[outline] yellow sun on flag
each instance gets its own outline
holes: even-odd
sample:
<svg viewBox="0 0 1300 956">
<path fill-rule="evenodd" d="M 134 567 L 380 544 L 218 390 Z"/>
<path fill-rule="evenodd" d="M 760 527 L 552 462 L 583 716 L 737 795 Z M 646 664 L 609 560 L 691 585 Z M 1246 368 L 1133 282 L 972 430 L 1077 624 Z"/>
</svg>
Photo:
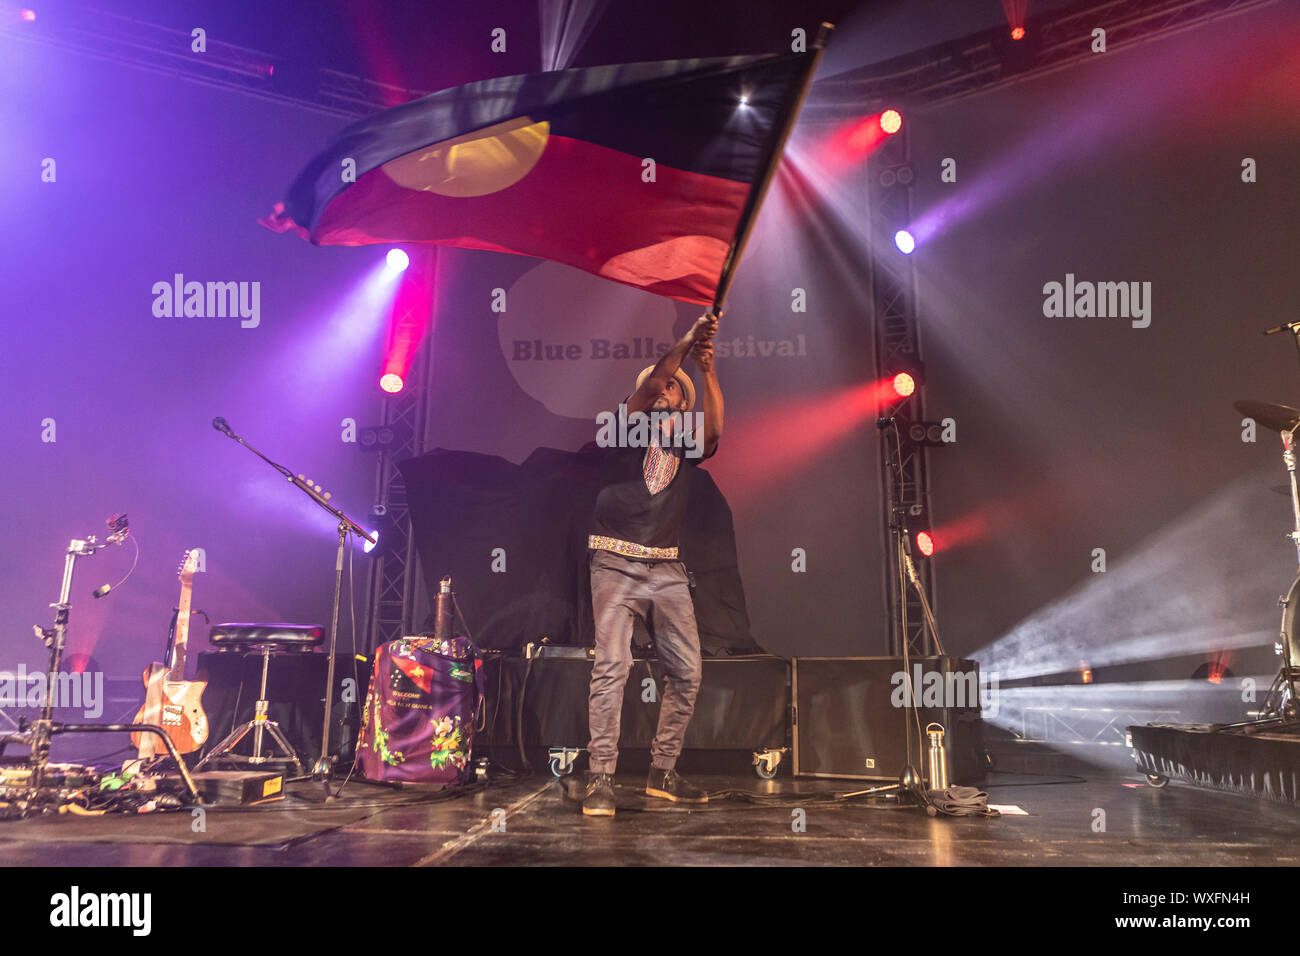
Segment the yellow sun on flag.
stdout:
<svg viewBox="0 0 1300 956">
<path fill-rule="evenodd" d="M 389 161 L 381 167 L 386 175 L 399 185 L 412 190 L 430 191 L 443 196 L 465 198 L 486 195 L 506 188 L 521 180 L 531 171 L 545 150 L 549 134 L 549 122 L 534 122 L 528 117 L 519 117 L 457 138 L 440 142 Z"/>
</svg>

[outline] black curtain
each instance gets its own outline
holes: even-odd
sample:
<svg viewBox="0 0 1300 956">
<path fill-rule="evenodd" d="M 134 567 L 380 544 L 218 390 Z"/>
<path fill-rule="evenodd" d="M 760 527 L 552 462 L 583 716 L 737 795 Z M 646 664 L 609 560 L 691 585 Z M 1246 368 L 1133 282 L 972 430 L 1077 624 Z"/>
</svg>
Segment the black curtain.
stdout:
<svg viewBox="0 0 1300 956">
<path fill-rule="evenodd" d="M 531 641 L 586 646 L 595 642 L 585 542 L 591 530 L 603 452 L 593 442 L 576 453 L 539 447 L 519 466 L 496 456 L 440 449 L 397 464 L 406 485 L 416 544 L 431 600 L 442 577 L 448 575 L 477 646 L 515 652 Z M 702 468 L 697 471 L 681 535 L 681 557 L 696 579 L 694 598 L 703 654 L 711 657 L 764 653 L 752 639 L 738 565 L 731 511 L 710 475 Z"/>
</svg>

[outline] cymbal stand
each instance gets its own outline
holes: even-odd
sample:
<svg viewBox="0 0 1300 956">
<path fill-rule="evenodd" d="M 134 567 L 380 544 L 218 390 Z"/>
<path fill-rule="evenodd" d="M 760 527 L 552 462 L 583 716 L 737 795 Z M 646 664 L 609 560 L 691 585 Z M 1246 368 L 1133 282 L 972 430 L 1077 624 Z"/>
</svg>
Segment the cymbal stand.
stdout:
<svg viewBox="0 0 1300 956">
<path fill-rule="evenodd" d="M 1295 445 L 1294 441 L 1295 435 L 1294 430 L 1282 430 L 1281 435 L 1284 447 L 1283 459 L 1288 475 L 1290 495 L 1293 511 L 1293 529 L 1290 534 L 1297 551 L 1298 570 L 1300 570 L 1300 489 L 1297 484 Z"/>
</svg>

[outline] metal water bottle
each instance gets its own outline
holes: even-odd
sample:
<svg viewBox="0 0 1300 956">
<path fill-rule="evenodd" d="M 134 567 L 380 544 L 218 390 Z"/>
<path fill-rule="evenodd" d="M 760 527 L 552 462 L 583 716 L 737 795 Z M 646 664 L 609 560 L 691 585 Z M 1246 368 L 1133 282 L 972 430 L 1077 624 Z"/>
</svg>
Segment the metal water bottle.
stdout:
<svg viewBox="0 0 1300 956">
<path fill-rule="evenodd" d="M 438 641 L 447 641 L 451 635 L 453 610 L 453 602 L 450 577 L 444 577 L 440 583 L 440 589 L 435 602 L 435 621 L 434 636 Z"/>
<path fill-rule="evenodd" d="M 944 728 L 935 721 L 927 725 L 926 730 L 930 745 L 929 754 L 929 788 L 933 790 L 948 790 L 948 778 L 946 756 L 944 745 Z"/>
</svg>

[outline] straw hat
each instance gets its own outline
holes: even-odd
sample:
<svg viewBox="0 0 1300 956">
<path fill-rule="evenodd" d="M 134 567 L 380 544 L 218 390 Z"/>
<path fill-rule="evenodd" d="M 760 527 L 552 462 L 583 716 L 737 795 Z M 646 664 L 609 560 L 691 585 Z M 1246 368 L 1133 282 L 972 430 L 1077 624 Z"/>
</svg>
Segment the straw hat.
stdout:
<svg viewBox="0 0 1300 956">
<path fill-rule="evenodd" d="M 695 387 L 687 374 L 679 368 L 674 375 L 679 384 L 686 399 L 686 410 L 690 411 L 693 407 L 695 402 Z M 636 389 L 640 389 L 655 367 L 649 366 L 640 372 L 636 381 Z"/>
</svg>

